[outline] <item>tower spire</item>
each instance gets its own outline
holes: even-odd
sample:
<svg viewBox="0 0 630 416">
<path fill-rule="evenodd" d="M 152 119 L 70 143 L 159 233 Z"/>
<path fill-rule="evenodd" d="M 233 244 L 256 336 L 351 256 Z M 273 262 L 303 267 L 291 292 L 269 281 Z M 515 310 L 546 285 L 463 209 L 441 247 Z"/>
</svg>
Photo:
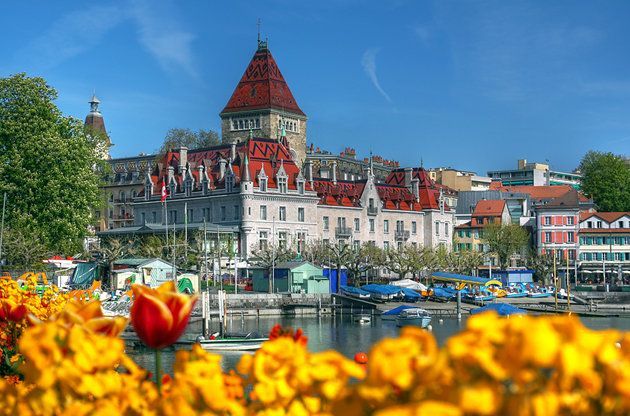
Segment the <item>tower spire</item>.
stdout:
<svg viewBox="0 0 630 416">
<path fill-rule="evenodd" d="M 94 92 L 92 97 L 88 103 L 90 104 L 90 113 L 96 114 L 100 114 L 98 107 L 100 103 L 100 100 L 99 100 Z"/>
</svg>

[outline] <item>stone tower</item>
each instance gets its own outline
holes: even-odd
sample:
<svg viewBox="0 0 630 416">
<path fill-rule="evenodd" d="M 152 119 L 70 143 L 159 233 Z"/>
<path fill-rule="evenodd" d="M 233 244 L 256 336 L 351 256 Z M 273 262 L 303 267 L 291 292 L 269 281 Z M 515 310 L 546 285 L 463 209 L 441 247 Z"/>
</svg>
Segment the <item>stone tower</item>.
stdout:
<svg viewBox="0 0 630 416">
<path fill-rule="evenodd" d="M 232 143 L 246 140 L 251 135 L 255 137 L 286 140 L 296 163 L 300 166 L 305 159 L 307 118 L 298 105 L 268 48 L 267 42 L 259 40 L 257 50 L 227 104 L 220 115 L 221 119 L 222 139 L 224 143 Z"/>
<path fill-rule="evenodd" d="M 86 117 L 84 124 L 88 130 L 88 134 L 95 133 L 102 135 L 103 142 L 96 149 L 100 158 L 103 159 L 110 159 L 109 150 L 111 143 L 110 139 L 106 131 L 103 117 L 99 109 L 100 100 L 99 100 L 94 93 L 89 102 L 90 106 L 90 111 Z"/>
</svg>

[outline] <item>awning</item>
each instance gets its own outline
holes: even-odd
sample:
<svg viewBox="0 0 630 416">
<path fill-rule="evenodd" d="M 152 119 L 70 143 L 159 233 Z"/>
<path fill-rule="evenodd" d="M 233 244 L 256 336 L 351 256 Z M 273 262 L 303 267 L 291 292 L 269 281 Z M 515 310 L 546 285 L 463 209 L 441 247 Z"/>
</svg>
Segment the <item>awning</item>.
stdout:
<svg viewBox="0 0 630 416">
<path fill-rule="evenodd" d="M 498 280 L 494 279 L 487 279 L 479 277 L 471 276 L 442 272 L 434 272 L 430 277 L 434 280 L 457 283 L 463 283 L 472 285 L 483 286 L 498 285 L 496 286 L 502 287 L 502 282 Z"/>
</svg>

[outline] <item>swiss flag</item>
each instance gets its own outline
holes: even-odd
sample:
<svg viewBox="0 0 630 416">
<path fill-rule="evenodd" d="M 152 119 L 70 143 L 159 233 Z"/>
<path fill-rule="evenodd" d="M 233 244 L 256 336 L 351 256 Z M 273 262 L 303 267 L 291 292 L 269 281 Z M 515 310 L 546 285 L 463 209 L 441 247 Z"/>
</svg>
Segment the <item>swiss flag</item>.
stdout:
<svg viewBox="0 0 630 416">
<path fill-rule="evenodd" d="M 164 181 L 162 186 L 161 193 L 161 201 L 163 204 L 166 200 L 168 196 L 167 188 L 166 187 L 165 182 Z"/>
</svg>

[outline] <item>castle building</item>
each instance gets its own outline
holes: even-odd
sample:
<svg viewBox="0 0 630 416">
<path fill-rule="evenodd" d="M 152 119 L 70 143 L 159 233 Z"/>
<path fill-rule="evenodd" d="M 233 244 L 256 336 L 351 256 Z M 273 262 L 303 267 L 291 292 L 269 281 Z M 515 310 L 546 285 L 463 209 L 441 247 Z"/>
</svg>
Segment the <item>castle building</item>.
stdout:
<svg viewBox="0 0 630 416">
<path fill-rule="evenodd" d="M 353 151 L 339 156 L 348 160 L 348 166 L 339 170 L 338 160 L 332 157 L 324 170 L 322 163 L 314 170 L 317 161 L 312 152 L 307 157 L 306 138 L 306 117 L 297 104 L 265 42 L 259 42 L 256 53 L 221 114 L 223 141 L 222 145 L 201 149 L 173 148 L 164 155 L 117 159 L 110 161 L 112 172 L 104 189 L 108 196 L 110 212 L 109 223 L 99 235 L 164 233 L 168 230 L 188 230 L 190 234 L 201 230 L 229 235 L 237 258 L 246 262 L 253 251 L 270 245 L 291 246 L 300 253 L 309 241 L 320 240 L 357 246 L 365 242 L 387 249 L 407 244 L 451 249 L 455 214 L 447 202 L 443 189 L 432 180 L 423 168 L 399 168 L 398 164 L 373 157 L 366 160 L 355 160 Z M 165 205 L 161 200 L 162 186 L 169 190 Z"/>
<path fill-rule="evenodd" d="M 306 156 L 307 116 L 299 107 L 269 49 L 267 41 L 259 41 L 257 50 L 254 55 L 225 107 L 220 114 L 222 137 L 223 143 L 239 143 L 250 137 L 286 138 L 291 156 L 300 167 Z"/>
</svg>

